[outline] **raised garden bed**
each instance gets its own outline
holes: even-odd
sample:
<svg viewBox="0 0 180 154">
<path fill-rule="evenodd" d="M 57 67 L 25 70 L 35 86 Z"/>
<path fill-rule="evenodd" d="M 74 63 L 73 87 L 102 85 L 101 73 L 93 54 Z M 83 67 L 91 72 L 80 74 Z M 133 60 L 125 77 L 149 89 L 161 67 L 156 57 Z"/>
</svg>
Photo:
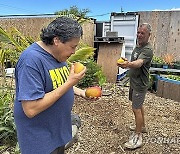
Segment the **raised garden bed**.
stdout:
<svg viewBox="0 0 180 154">
<path fill-rule="evenodd" d="M 180 81 L 175 80 L 166 78 L 167 77 L 157 76 L 158 80 L 157 87 L 157 96 L 159 96 L 165 98 L 174 100 L 180 102 Z"/>
</svg>

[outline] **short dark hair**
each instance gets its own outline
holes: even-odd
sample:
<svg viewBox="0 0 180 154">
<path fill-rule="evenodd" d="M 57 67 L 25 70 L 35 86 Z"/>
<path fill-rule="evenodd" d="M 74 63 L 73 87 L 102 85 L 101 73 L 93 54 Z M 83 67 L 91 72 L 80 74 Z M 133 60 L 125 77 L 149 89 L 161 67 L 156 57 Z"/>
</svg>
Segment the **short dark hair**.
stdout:
<svg viewBox="0 0 180 154">
<path fill-rule="evenodd" d="M 59 17 L 52 21 L 47 27 L 42 29 L 41 32 L 40 37 L 43 42 L 47 45 L 53 45 L 53 39 L 54 37 L 58 37 L 62 43 L 64 43 L 68 41 L 73 38 L 77 38 L 82 36 L 83 34 L 82 26 L 75 20 L 74 19 L 63 16 L 64 17 Z"/>
<path fill-rule="evenodd" d="M 146 27 L 150 34 L 152 30 L 152 29 L 151 25 L 148 23 L 143 23 L 139 26 L 141 27 L 146 26 Z"/>
</svg>

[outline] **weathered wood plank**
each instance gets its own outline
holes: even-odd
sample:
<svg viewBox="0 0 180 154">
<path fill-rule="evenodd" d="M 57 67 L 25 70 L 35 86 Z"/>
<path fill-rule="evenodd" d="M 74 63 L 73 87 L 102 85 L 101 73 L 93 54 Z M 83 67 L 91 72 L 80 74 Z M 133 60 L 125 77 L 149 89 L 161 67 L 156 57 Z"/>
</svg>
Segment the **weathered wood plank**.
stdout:
<svg viewBox="0 0 180 154">
<path fill-rule="evenodd" d="M 180 84 L 177 84 L 166 81 L 160 80 L 158 80 L 157 91 L 156 95 L 160 97 L 161 97 L 174 100 L 180 102 Z"/>
<path fill-rule="evenodd" d="M 102 67 L 102 70 L 107 78 L 107 81 L 111 83 L 116 83 L 118 70 L 117 64 L 117 60 L 120 56 L 121 55 L 122 47 L 123 43 L 117 43 L 119 42 L 114 43 L 110 43 L 104 42 L 106 43 L 101 42 L 100 44 L 99 42 L 99 49 L 97 61 L 98 65 Z"/>
<path fill-rule="evenodd" d="M 157 88 L 157 92 L 156 95 L 160 97 L 163 97 L 164 83 L 164 81 L 160 80 L 158 80 Z"/>
</svg>

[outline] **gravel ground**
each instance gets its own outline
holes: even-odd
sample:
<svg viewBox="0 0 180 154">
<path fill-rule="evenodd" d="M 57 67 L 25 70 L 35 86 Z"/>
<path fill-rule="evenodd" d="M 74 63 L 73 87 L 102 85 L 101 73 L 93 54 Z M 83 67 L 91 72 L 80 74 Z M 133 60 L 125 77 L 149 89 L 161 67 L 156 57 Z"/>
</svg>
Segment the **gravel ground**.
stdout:
<svg viewBox="0 0 180 154">
<path fill-rule="evenodd" d="M 124 148 L 124 144 L 128 139 L 128 138 L 131 133 L 129 129 L 130 124 L 134 123 L 134 117 L 131 110 L 131 105 L 128 99 L 128 87 L 117 86 L 119 84 L 108 84 L 103 87 L 103 91 L 107 92 L 103 94 L 111 94 L 107 96 L 103 96 L 97 101 L 91 101 L 78 97 L 75 98 L 75 103 L 73 108 L 73 112 L 79 115 L 81 119 L 82 125 L 79 130 L 78 137 L 78 141 L 65 152 L 68 154 L 179 154 L 180 152 L 180 102 L 176 102 L 172 100 L 158 97 L 155 94 L 148 92 L 146 96 L 145 105 L 144 103 L 146 125 L 148 132 L 143 134 L 143 146 L 135 150 L 129 150 Z"/>
</svg>

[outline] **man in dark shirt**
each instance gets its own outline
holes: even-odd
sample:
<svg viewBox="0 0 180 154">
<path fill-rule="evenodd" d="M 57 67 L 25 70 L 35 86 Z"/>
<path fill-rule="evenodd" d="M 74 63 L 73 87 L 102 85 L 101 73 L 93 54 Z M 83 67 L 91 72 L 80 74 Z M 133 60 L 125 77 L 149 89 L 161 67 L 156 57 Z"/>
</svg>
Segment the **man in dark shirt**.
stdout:
<svg viewBox="0 0 180 154">
<path fill-rule="evenodd" d="M 125 147 L 130 149 L 134 149 L 139 147 L 142 146 L 142 132 L 146 131 L 145 127 L 144 114 L 143 104 L 148 87 L 149 77 L 149 70 L 151 62 L 153 55 L 153 51 L 151 46 L 149 42 L 148 43 L 151 32 L 151 28 L 150 24 L 146 23 L 142 24 L 138 27 L 137 35 L 137 39 L 138 43 L 132 53 L 131 59 L 130 63 L 126 58 L 124 58 L 125 62 L 117 65 L 123 68 L 130 68 L 129 72 L 130 82 L 129 96 L 129 100 L 132 101 L 132 108 L 135 118 L 135 126 L 130 126 L 130 129 L 136 131 L 129 137 L 129 141 L 125 143 Z"/>
</svg>

